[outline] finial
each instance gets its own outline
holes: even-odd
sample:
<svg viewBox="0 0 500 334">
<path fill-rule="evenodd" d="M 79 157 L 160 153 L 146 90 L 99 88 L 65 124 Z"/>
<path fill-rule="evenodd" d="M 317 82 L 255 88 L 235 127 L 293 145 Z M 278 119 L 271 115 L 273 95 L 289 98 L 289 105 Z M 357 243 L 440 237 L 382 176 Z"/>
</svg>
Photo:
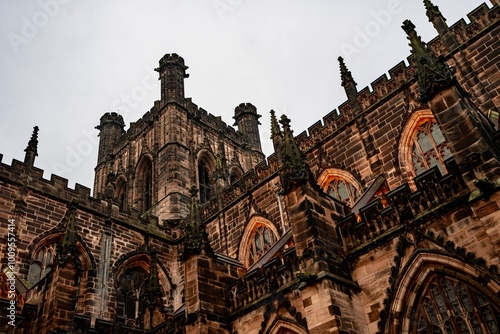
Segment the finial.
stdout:
<svg viewBox="0 0 500 334">
<path fill-rule="evenodd" d="M 340 66 L 341 80 L 341 84 L 344 88 L 345 87 L 347 83 L 351 83 L 355 86 L 357 85 L 355 81 L 354 81 L 351 73 L 347 68 L 344 62 L 344 59 L 340 56 L 339 55 L 338 59 Z"/>
<path fill-rule="evenodd" d="M 304 158 L 298 147 L 294 137 L 293 136 L 293 132 L 290 127 L 290 120 L 286 115 L 282 115 L 280 122 L 283 127 L 283 137 L 284 135 L 282 151 L 283 162 L 281 174 L 281 179 L 282 187 L 281 194 L 284 194 L 288 192 L 297 184 L 303 183 L 307 180 L 309 170 Z"/>
<path fill-rule="evenodd" d="M 416 33 L 414 24 L 409 20 L 404 20 L 402 27 L 408 36 L 412 50 L 412 54 L 414 59 L 417 72 L 418 81 L 420 88 L 420 100 L 423 102 L 430 100 L 433 96 L 443 89 L 450 86 L 454 82 L 454 78 L 449 68 L 444 62 L 440 61 L 437 57 L 427 46 Z"/>
<path fill-rule="evenodd" d="M 161 297 L 162 299 L 162 293 L 159 281 L 159 277 L 158 275 L 156 250 L 154 248 L 150 250 L 150 270 L 148 279 L 147 283 L 145 287 L 144 296 L 146 302 L 144 306 L 146 306 L 152 311 L 156 307 L 162 307 Z"/>
<path fill-rule="evenodd" d="M 38 140 L 38 133 L 39 129 L 38 126 L 34 126 L 32 134 L 27 146 L 25 150 L 25 161 L 24 159 L 25 164 L 30 165 L 28 166 L 33 166 L 34 162 L 36 156 L 38 156 L 37 152 Z"/>
<path fill-rule="evenodd" d="M 430 21 L 431 21 L 437 16 L 442 16 L 442 15 L 437 5 L 436 7 L 430 0 L 424 0 L 424 5 L 426 9 L 426 14 L 429 20 Z M 442 18 L 445 20 L 446 20 L 444 17 Z"/>
<path fill-rule="evenodd" d="M 67 222 L 63 238 L 57 245 L 57 255 L 60 264 L 64 264 L 68 260 L 71 254 L 75 259 L 78 255 L 77 245 L 78 237 L 75 218 L 77 209 L 78 203 L 74 198 L 67 206 L 67 211 L 66 216 Z"/>
<path fill-rule="evenodd" d="M 194 185 L 190 188 L 191 200 L 190 210 L 188 216 L 184 219 L 185 227 L 185 233 L 184 250 L 181 259 L 186 260 L 190 254 L 200 254 L 204 249 L 206 253 L 211 253 L 213 252 L 210 246 L 207 233 L 201 217 L 197 193 L 198 195 L 198 190 Z"/>
<path fill-rule="evenodd" d="M 282 133 L 276 117 L 274 109 L 270 111 L 271 117 L 271 139 L 276 136 L 282 136 Z"/>
</svg>

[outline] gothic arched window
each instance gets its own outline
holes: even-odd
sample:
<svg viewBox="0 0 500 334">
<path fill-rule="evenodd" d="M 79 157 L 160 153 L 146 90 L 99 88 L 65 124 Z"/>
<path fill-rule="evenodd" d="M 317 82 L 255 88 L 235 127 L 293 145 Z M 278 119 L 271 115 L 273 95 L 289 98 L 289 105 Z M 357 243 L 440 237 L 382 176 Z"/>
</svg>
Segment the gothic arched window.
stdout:
<svg viewBox="0 0 500 334">
<path fill-rule="evenodd" d="M 413 315 L 412 323 L 414 324 L 410 333 L 498 333 L 500 320 L 499 317 L 499 310 L 492 304 L 487 296 L 470 286 L 453 278 L 440 275 L 433 275 L 422 295 L 420 302 Z"/>
<path fill-rule="evenodd" d="M 209 152 L 205 152 L 199 157 L 197 166 L 198 178 L 198 186 L 200 194 L 200 203 L 205 203 L 209 201 L 212 196 L 212 186 L 211 182 L 212 174 L 215 168 L 215 160 L 211 158 Z"/>
<path fill-rule="evenodd" d="M 198 166 L 199 185 L 200 191 L 200 202 L 203 203 L 207 202 L 210 199 L 211 195 L 210 174 L 210 170 L 205 164 L 201 163 Z"/>
<path fill-rule="evenodd" d="M 136 198 L 138 206 L 141 211 L 146 211 L 150 209 L 153 205 L 153 170 L 152 161 L 148 157 L 144 157 L 138 166 L 137 171 L 137 179 L 136 184 L 137 194 L 137 198 Z"/>
<path fill-rule="evenodd" d="M 251 265 L 257 261 L 276 241 L 276 237 L 273 232 L 270 228 L 264 225 L 260 225 L 254 229 L 250 239 L 248 254 L 248 265 Z"/>
<path fill-rule="evenodd" d="M 327 188 L 327 193 L 333 197 L 351 206 L 355 203 L 360 196 L 360 193 L 356 187 L 351 183 L 343 179 L 339 178 L 334 178 L 336 179 L 332 179 Z"/>
<path fill-rule="evenodd" d="M 141 267 L 134 267 L 126 270 L 119 280 L 119 286 L 117 297 L 117 315 L 121 318 L 123 318 L 125 323 L 130 325 L 134 325 L 139 315 L 139 312 L 142 306 L 141 293 L 144 287 L 148 275 Z"/>
<path fill-rule="evenodd" d="M 116 183 L 116 186 L 115 197 L 119 203 L 119 206 L 121 210 L 126 209 L 127 205 L 127 186 L 125 178 L 121 177 L 119 177 Z"/>
<path fill-rule="evenodd" d="M 39 281 L 52 271 L 52 268 L 55 255 L 55 245 L 48 245 L 41 248 L 37 251 L 35 253 L 30 266 L 28 274 L 28 281 L 33 285 Z"/>
<path fill-rule="evenodd" d="M 275 226 L 269 221 L 261 217 L 255 216 L 248 222 L 241 238 L 238 258 L 240 262 L 244 264 L 248 269 L 259 260 L 276 242 L 280 236 Z"/>
<path fill-rule="evenodd" d="M 331 168 L 323 172 L 318 179 L 318 183 L 323 190 L 331 196 L 352 207 L 356 201 L 362 196 L 361 187 L 356 179 L 348 172 L 340 169 Z"/>
<path fill-rule="evenodd" d="M 434 119 L 425 119 L 416 127 L 415 131 L 411 153 L 412 166 L 416 175 L 420 174 L 425 171 L 434 166 L 438 167 L 442 174 L 447 173 L 444 161 L 453 155 L 452 154 L 439 127 Z"/>
<path fill-rule="evenodd" d="M 230 173 L 230 184 L 232 184 L 234 183 L 243 176 L 243 172 L 242 171 L 239 167 L 232 167 L 230 170 L 229 175 Z"/>
</svg>

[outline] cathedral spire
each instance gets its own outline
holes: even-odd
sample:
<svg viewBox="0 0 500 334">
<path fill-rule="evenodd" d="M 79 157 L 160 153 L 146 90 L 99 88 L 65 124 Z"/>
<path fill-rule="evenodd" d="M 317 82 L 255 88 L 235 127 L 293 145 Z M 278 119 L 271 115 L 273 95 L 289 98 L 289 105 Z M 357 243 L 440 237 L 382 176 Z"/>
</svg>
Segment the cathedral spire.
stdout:
<svg viewBox="0 0 500 334">
<path fill-rule="evenodd" d="M 34 126 L 32 134 L 27 146 L 25 150 L 25 156 L 24 163 L 30 167 L 34 165 L 35 157 L 39 155 L 37 154 L 38 138 L 38 133 L 39 129 L 38 126 Z"/>
<path fill-rule="evenodd" d="M 412 50 L 412 55 L 414 59 L 417 72 L 418 81 L 420 88 L 420 100 L 424 102 L 429 100 L 435 95 L 443 89 L 451 86 L 454 81 L 454 78 L 448 66 L 439 60 L 436 55 L 432 52 L 416 33 L 414 24 L 409 20 L 404 20 L 402 27 L 408 36 Z"/>
<path fill-rule="evenodd" d="M 283 133 L 284 137 L 283 141 L 282 154 L 283 161 L 281 175 L 282 188 L 281 193 L 284 194 L 288 193 L 295 185 L 304 183 L 308 178 L 308 166 L 302 153 L 301 153 L 293 136 L 293 132 L 290 127 L 290 120 L 286 115 L 282 115 L 280 122 L 283 127 Z"/>
</svg>

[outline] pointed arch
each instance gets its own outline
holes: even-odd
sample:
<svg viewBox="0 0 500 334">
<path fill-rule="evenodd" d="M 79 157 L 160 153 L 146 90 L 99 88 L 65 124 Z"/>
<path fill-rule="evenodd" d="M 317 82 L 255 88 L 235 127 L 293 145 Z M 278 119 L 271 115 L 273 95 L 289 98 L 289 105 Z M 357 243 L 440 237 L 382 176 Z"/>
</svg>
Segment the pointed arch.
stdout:
<svg viewBox="0 0 500 334">
<path fill-rule="evenodd" d="M 56 255 L 57 244 L 62 240 L 64 234 L 65 233 L 59 230 L 52 230 L 36 239 L 28 246 L 28 250 L 31 255 L 30 265 L 28 273 L 28 281 L 33 285 L 35 284 L 51 271 Z M 77 239 L 78 239 L 77 243 L 78 259 L 82 270 L 85 271 L 95 270 L 97 267 L 94 257 L 90 249 L 83 239 L 78 234 Z M 37 268 L 40 270 L 36 276 Z M 36 266 L 32 270 L 32 265 Z"/>
<path fill-rule="evenodd" d="M 198 186 L 200 199 L 200 203 L 205 203 L 211 198 L 213 193 L 212 176 L 215 170 L 215 163 L 216 159 L 213 153 L 206 149 L 204 149 L 198 152 L 197 159 L 197 170 L 196 168 Z"/>
<path fill-rule="evenodd" d="M 114 198 L 118 201 L 119 205 L 119 209 L 126 210 L 128 206 L 128 198 L 127 179 L 124 174 L 120 174 L 117 178 L 116 180 L 116 184 Z"/>
<path fill-rule="evenodd" d="M 137 324 L 138 319 L 141 315 L 141 311 L 144 307 L 143 302 L 142 295 L 145 291 L 151 269 L 151 254 L 145 252 L 133 252 L 120 257 L 113 267 L 115 274 L 116 304 L 115 309 L 117 316 L 117 320 L 122 323 L 133 325 Z M 173 291 L 175 287 L 166 268 L 158 261 L 156 265 L 161 292 L 161 297 L 164 307 L 172 307 L 173 297 Z"/>
<path fill-rule="evenodd" d="M 248 221 L 240 242 L 239 261 L 244 264 L 248 268 L 255 262 L 279 239 L 279 233 L 276 227 L 268 220 L 260 216 L 254 216 Z"/>
<path fill-rule="evenodd" d="M 140 159 L 136 167 L 134 185 L 135 196 L 134 197 L 134 203 L 138 209 L 142 212 L 149 210 L 152 206 L 154 202 L 153 183 L 154 185 L 153 175 L 154 177 L 153 168 L 153 158 L 148 154 L 144 154 Z"/>
<path fill-rule="evenodd" d="M 357 200 L 362 196 L 362 188 L 360 183 L 350 172 L 336 168 L 328 168 L 321 173 L 317 180 L 318 185 L 322 188 L 324 192 L 352 207 Z"/>
<path fill-rule="evenodd" d="M 300 326 L 292 322 L 283 320 L 284 319 L 276 319 L 269 329 L 266 333 L 269 334 L 306 334 L 309 333 Z"/>
<path fill-rule="evenodd" d="M 231 166 L 229 169 L 229 178 L 230 184 L 232 184 L 242 177 L 243 177 L 244 173 L 241 167 L 239 166 Z"/>
<path fill-rule="evenodd" d="M 447 173 L 446 166 L 443 161 L 452 156 L 452 154 L 438 125 L 430 109 L 421 109 L 413 112 L 406 122 L 400 136 L 398 148 L 398 155 L 399 167 L 402 172 L 406 174 L 409 179 L 413 179 L 417 175 L 434 166 L 437 166 L 443 175 Z"/>
<path fill-rule="evenodd" d="M 51 274 L 54 268 L 56 268 L 57 246 L 63 238 L 65 232 L 53 230 L 48 233 L 33 241 L 28 247 L 32 256 L 29 263 L 30 264 L 27 278 L 32 287 L 38 284 L 46 284 L 44 278 Z M 63 270 L 64 274 L 75 278 L 74 287 L 77 289 L 73 298 L 76 302 L 75 309 L 78 313 L 83 313 L 85 309 L 85 305 L 91 300 L 90 295 L 94 293 L 92 289 L 88 289 L 88 284 L 91 279 L 95 278 L 97 266 L 93 255 L 90 249 L 80 235 L 77 235 L 76 250 L 77 256 L 74 263 L 69 265 L 71 273 L 67 270 Z M 30 302 L 31 294 L 27 296 L 27 302 Z M 67 262 L 64 266 L 68 266 Z"/>
<path fill-rule="evenodd" d="M 482 296 L 493 304 L 493 309 L 500 312 L 500 299 L 497 295 L 500 291 L 500 282 L 490 278 L 482 271 L 464 262 L 459 259 L 438 251 L 418 251 L 412 255 L 398 277 L 397 288 L 394 292 L 387 319 L 384 325 L 384 333 L 419 333 L 419 317 L 423 303 L 427 303 L 428 289 L 433 287 L 436 282 L 451 281 L 456 282 L 470 291 Z M 433 309 L 442 308 L 437 312 L 453 314 L 456 319 L 463 319 L 463 314 L 458 314 L 448 302 L 443 302 L 438 306 L 434 303 Z M 453 323 L 437 315 L 435 315 L 441 329 L 457 327 L 463 324 Z"/>
</svg>

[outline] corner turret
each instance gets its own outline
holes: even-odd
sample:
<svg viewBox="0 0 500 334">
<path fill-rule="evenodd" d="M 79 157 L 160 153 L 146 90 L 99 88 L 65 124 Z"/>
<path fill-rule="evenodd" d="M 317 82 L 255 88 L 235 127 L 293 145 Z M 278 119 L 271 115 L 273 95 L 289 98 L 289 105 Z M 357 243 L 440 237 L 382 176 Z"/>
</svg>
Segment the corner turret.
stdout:
<svg viewBox="0 0 500 334">
<path fill-rule="evenodd" d="M 114 147 L 119 140 L 124 131 L 124 121 L 121 115 L 120 115 L 115 112 L 105 113 L 100 119 L 100 124 L 95 128 L 100 131 L 99 136 L 100 137 L 99 144 L 99 148 L 97 166 L 106 161 L 108 157 L 112 152 Z"/>
<path fill-rule="evenodd" d="M 233 117 L 235 120 L 235 126 L 237 125 L 240 132 L 248 138 L 250 146 L 254 149 L 262 153 L 262 150 L 258 126 L 261 124 L 258 119 L 262 116 L 257 113 L 256 107 L 250 103 L 242 103 L 235 108 L 235 116 Z"/>
<path fill-rule="evenodd" d="M 189 74 L 185 73 L 189 66 L 185 66 L 184 59 L 177 54 L 173 53 L 174 54 L 167 54 L 162 57 L 159 62 L 159 67 L 155 69 L 159 74 L 161 82 L 161 100 L 164 102 L 171 102 L 175 101 L 179 102 L 184 100 L 184 79 L 189 77 Z"/>
</svg>

